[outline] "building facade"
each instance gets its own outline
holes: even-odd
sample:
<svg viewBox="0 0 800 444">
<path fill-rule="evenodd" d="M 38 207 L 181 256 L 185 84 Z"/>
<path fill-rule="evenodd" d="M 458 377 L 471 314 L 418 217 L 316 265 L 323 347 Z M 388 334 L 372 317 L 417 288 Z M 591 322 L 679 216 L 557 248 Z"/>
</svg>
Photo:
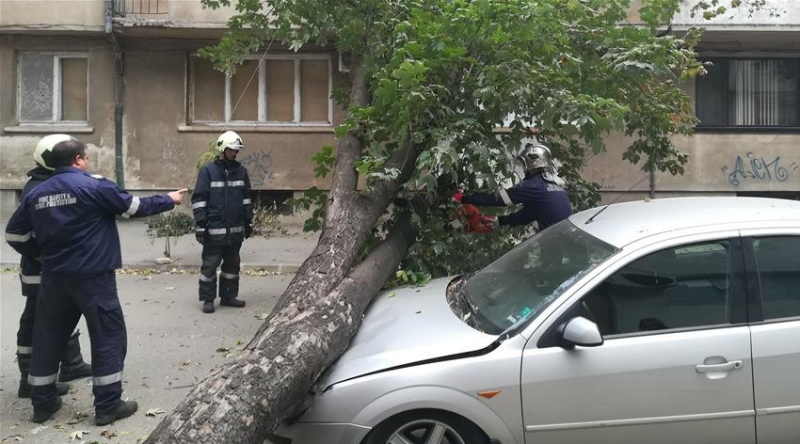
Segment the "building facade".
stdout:
<svg viewBox="0 0 800 444">
<path fill-rule="evenodd" d="M 252 56 L 230 78 L 212 69 L 208 61 L 196 56 L 199 48 L 214 44 L 224 32 L 232 9 L 207 10 L 196 0 L 3 0 L 0 4 L 0 192 L 3 214 L 13 208 L 32 162 L 31 150 L 43 135 L 56 132 L 70 133 L 88 143 L 94 169 L 130 190 L 142 193 L 193 186 L 196 160 L 222 130 L 231 129 L 241 134 L 247 146 L 238 159 L 248 168 L 254 188 L 279 199 L 313 186 L 326 187 L 315 178 L 310 157 L 326 144 L 334 143 L 333 128 L 345 115 L 330 99 L 330 92 L 343 82 L 346 70 L 337 53 L 327 48 L 307 48 L 298 54 L 272 42 L 264 53 Z M 708 75 L 686 86 L 701 121 L 694 136 L 675 140 L 678 149 L 691 155 L 684 175 L 675 177 L 661 172 L 649 177 L 620 158 L 626 142 L 621 136 L 608 137 L 608 152 L 588 159 L 584 175 L 602 185 L 603 200 L 691 194 L 766 195 L 800 198 L 800 10 L 790 8 L 794 0 L 771 0 L 780 13 L 776 18 L 761 10 L 751 17 L 743 10 L 701 24 L 708 29 L 700 49 L 701 57 L 713 62 Z M 678 33 L 702 21 L 684 12 L 676 18 L 672 29 Z"/>
</svg>

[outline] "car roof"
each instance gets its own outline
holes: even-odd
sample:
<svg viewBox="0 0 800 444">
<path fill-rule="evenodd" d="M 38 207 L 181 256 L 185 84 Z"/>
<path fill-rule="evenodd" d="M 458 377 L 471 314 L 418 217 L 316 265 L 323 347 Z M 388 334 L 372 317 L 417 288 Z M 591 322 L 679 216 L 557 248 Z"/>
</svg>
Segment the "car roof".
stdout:
<svg viewBox="0 0 800 444">
<path fill-rule="evenodd" d="M 652 199 L 628 202 L 599 207 L 574 214 L 569 219 L 573 224 L 594 236 L 618 248 L 648 236 L 670 231 L 722 224 L 756 222 L 795 221 L 800 227 L 800 201 L 780 199 L 745 197 L 683 197 L 679 198 Z"/>
</svg>

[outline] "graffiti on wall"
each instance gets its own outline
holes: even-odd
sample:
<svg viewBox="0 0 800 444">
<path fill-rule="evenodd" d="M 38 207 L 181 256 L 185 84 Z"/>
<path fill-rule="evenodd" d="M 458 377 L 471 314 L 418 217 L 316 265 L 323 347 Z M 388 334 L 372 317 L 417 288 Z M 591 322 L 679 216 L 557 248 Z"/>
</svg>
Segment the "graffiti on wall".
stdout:
<svg viewBox="0 0 800 444">
<path fill-rule="evenodd" d="M 259 152 L 250 153 L 239 161 L 239 162 L 247 168 L 252 188 L 257 188 L 265 186 L 270 179 L 274 176 L 272 165 L 271 151 Z"/>
<path fill-rule="evenodd" d="M 182 144 L 169 141 L 166 142 L 162 152 L 162 159 L 158 164 L 170 177 L 174 177 L 180 174 L 184 169 L 184 167 L 187 163 L 186 154 Z"/>
<path fill-rule="evenodd" d="M 728 173 L 728 180 L 731 185 L 738 186 L 745 181 L 773 181 L 784 182 L 789 178 L 790 172 L 797 171 L 798 167 L 796 161 L 786 166 L 786 163 L 781 161 L 781 156 L 776 156 L 771 159 L 759 156 L 752 152 L 748 152 L 745 157 L 737 156 L 735 165 L 730 173 Z M 722 172 L 727 173 L 729 169 L 727 165 L 722 167 Z"/>
</svg>

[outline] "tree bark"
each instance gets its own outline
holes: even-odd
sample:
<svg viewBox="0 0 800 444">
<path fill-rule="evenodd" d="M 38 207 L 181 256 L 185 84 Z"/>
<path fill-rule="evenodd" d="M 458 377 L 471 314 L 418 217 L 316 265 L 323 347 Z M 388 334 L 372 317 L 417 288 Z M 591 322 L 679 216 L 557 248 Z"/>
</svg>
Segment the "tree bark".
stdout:
<svg viewBox="0 0 800 444">
<path fill-rule="evenodd" d="M 405 213 L 394 226 L 385 240 L 332 291 L 301 310 L 296 303 L 291 302 L 273 315 L 261 334 L 257 335 L 234 362 L 215 369 L 211 375 L 197 385 L 188 396 L 150 435 L 146 443 L 182 444 L 195 443 L 205 444 L 242 443 L 262 444 L 267 433 L 296 411 L 321 373 L 345 351 L 360 322 L 362 314 L 375 294 L 396 269 L 415 237 L 409 213 Z"/>
<path fill-rule="evenodd" d="M 361 154 L 361 141 L 353 134 L 339 140 L 334 177 L 327 205 L 324 229 L 317 246 L 298 271 L 273 312 L 235 361 L 217 368 L 194 388 L 184 401 L 157 426 L 145 443 L 153 444 L 226 443 L 232 442 L 262 444 L 266 434 L 296 411 L 322 372 L 344 352 L 357 329 L 368 303 L 398 266 L 414 239 L 410 216 L 407 212 L 400 217 L 383 243 L 355 268 L 354 263 L 373 226 L 392 201 L 399 187 L 410 176 L 417 156 L 410 141 L 391 160 L 402 172 L 396 180 L 376 183 L 370 195 L 361 194 L 356 188 L 358 177 L 354 167 Z M 364 105 L 368 95 L 362 66 L 355 74 L 351 95 L 351 104 Z"/>
</svg>

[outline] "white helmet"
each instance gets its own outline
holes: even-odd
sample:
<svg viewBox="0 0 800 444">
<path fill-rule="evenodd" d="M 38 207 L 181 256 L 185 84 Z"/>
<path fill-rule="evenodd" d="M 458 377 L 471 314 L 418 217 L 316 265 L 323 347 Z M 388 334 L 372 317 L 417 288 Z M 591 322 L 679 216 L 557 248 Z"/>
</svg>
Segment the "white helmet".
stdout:
<svg viewBox="0 0 800 444">
<path fill-rule="evenodd" d="M 221 152 L 227 148 L 235 150 L 239 151 L 238 150 L 244 147 L 242 140 L 236 132 L 232 131 L 226 131 L 218 137 L 216 144 L 216 149 Z"/>
<path fill-rule="evenodd" d="M 35 162 L 39 165 L 49 170 L 55 170 L 51 165 L 51 157 L 52 149 L 59 143 L 71 140 L 78 141 L 74 137 L 64 134 L 52 134 L 44 137 L 40 140 L 35 148 L 33 156 Z"/>
</svg>

